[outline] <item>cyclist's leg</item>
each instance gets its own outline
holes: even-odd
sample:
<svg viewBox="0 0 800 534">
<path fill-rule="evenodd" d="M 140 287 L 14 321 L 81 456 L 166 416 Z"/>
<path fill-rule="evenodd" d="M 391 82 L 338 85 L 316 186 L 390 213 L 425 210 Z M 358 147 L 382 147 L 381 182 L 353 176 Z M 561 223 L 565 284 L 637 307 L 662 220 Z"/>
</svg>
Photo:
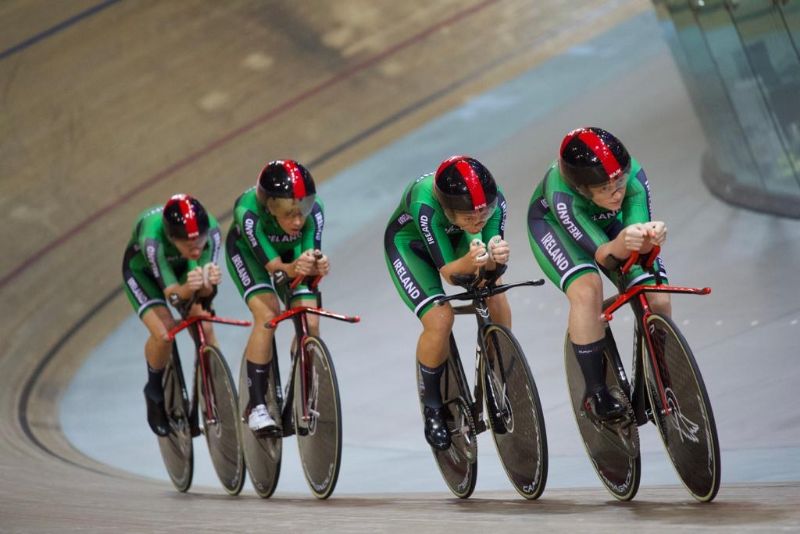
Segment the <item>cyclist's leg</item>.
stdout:
<svg viewBox="0 0 800 534">
<path fill-rule="evenodd" d="M 122 267 L 125 292 L 132 307 L 149 331 L 149 337 L 145 346 L 145 353 L 148 364 L 155 369 L 163 369 L 169 359 L 172 342 L 167 337 L 168 330 L 174 326 L 174 320 L 167 306 L 159 285 L 149 270 L 146 262 L 136 246 L 130 246 L 125 252 Z"/>
<path fill-rule="evenodd" d="M 647 293 L 646 297 L 650 306 L 652 311 L 668 317 L 672 316 L 671 295 L 668 293 Z M 662 283 L 668 283 L 663 261 L 660 257 L 657 259 L 660 272 L 662 276 Z M 650 285 L 655 284 L 655 280 L 654 277 L 650 276 L 643 283 Z"/>
<path fill-rule="evenodd" d="M 171 354 L 172 342 L 168 337 L 168 332 L 175 324 L 173 317 L 167 307 L 163 305 L 159 305 L 151 307 L 144 312 L 141 319 L 148 330 L 149 336 L 145 344 L 145 355 L 148 366 L 154 369 L 158 369 L 163 370 L 169 359 Z"/>
<path fill-rule="evenodd" d="M 226 265 L 237 289 L 249 308 L 253 319 L 253 325 L 245 349 L 245 362 L 249 388 L 250 408 L 258 408 L 250 413 L 256 419 L 251 427 L 275 426 L 261 400 L 265 398 L 269 375 L 270 363 L 273 357 L 272 351 L 274 330 L 265 327 L 266 323 L 278 315 L 280 310 L 279 302 L 274 290 L 269 272 L 259 263 L 243 238 L 238 237 L 236 232 L 231 229 L 226 240 Z"/>
<path fill-rule="evenodd" d="M 317 307 L 317 298 L 304 283 L 294 289 L 291 295 L 289 303 L 290 307 L 300 306 Z M 319 327 L 320 321 L 319 316 L 312 314 L 306 314 L 306 317 L 309 335 L 319 337 L 320 333 Z M 297 341 L 293 340 L 292 347 Z"/>
<path fill-rule="evenodd" d="M 420 391 L 420 396 L 424 406 L 425 427 L 424 432 L 427 442 L 437 449 L 443 450 L 449 448 L 451 444 L 451 438 L 446 423 L 447 411 L 443 404 L 441 392 L 441 379 L 446 370 L 449 353 L 449 339 L 455 317 L 449 303 L 442 306 L 434 306 L 428 309 L 421 318 L 423 329 L 418 341 L 416 355 L 421 378 Z"/>
<path fill-rule="evenodd" d="M 585 271 L 569 282 L 565 292 L 570 304 L 568 323 L 571 341 L 575 344 L 583 345 L 596 342 L 605 337 L 605 326 L 600 318 L 603 298 L 601 278 L 597 272 Z"/>
<path fill-rule="evenodd" d="M 213 326 L 213 323 L 207 322 L 203 322 L 201 323 L 207 344 L 212 346 L 219 347 Z M 208 312 L 199 303 L 195 303 L 191 308 L 188 315 L 189 317 L 208 314 Z"/>
<path fill-rule="evenodd" d="M 599 418 L 615 418 L 623 412 L 623 407 L 608 391 L 604 377 L 604 355 L 606 347 L 605 325 L 600 318 L 602 303 L 602 281 L 592 256 L 577 243 L 555 220 L 545 216 L 541 218 L 528 216 L 529 241 L 535 257 L 546 276 L 566 294 L 570 304 L 568 327 L 570 340 L 585 381 L 585 408 Z"/>
<path fill-rule="evenodd" d="M 569 323 L 570 337 L 575 354 L 585 380 L 584 408 L 600 419 L 616 418 L 624 412 L 624 408 L 610 393 L 605 382 L 604 369 L 604 356 L 606 348 L 605 325 L 600 318 L 602 303 L 602 284 L 599 274 L 585 271 L 579 277 L 571 282 L 567 288 L 566 293 L 570 302 Z"/>
<path fill-rule="evenodd" d="M 385 256 L 389 273 L 400 296 L 408 308 L 413 311 L 422 322 L 423 330 L 418 340 L 416 358 L 422 380 L 418 385 L 421 400 L 425 407 L 425 436 L 428 443 L 439 449 L 447 449 L 451 443 L 445 420 L 446 415 L 441 398 L 440 384 L 449 352 L 449 337 L 454 319 L 450 305 L 434 306 L 434 298 L 444 294 L 439 273 L 430 258 L 424 255 L 424 245 L 420 243 L 415 244 L 413 232 L 404 233 L 403 229 L 412 221 L 401 216 L 390 222 L 385 234 Z"/>
<path fill-rule="evenodd" d="M 147 381 L 144 387 L 145 401 L 147 405 L 147 421 L 152 431 L 159 436 L 165 436 L 169 434 L 170 428 L 165 406 L 163 382 L 164 372 L 171 355 L 173 342 L 169 340 L 167 333 L 175 325 L 172 315 L 166 305 L 161 303 L 151 305 L 143 310 L 141 318 L 149 334 L 145 343 L 144 351 L 147 364 Z"/>
<path fill-rule="evenodd" d="M 493 322 L 504 326 L 510 329 L 512 325 L 511 311 L 506 294 L 501 294 L 490 297 L 487 301 L 488 308 Z M 498 284 L 503 282 L 498 280 Z"/>
</svg>

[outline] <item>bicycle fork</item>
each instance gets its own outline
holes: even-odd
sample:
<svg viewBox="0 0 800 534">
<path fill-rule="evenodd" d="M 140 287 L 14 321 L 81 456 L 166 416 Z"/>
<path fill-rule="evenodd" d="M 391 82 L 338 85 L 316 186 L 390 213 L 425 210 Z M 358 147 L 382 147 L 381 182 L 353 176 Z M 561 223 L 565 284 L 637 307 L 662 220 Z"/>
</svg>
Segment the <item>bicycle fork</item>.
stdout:
<svg viewBox="0 0 800 534">
<path fill-rule="evenodd" d="M 491 380 L 490 372 L 485 359 L 487 356 L 486 349 L 483 345 L 483 333 L 490 320 L 488 308 L 484 302 L 476 301 L 473 303 L 475 310 L 475 315 L 478 324 L 476 346 L 475 369 L 474 402 L 472 407 L 473 417 L 476 428 L 476 434 L 479 434 L 487 430 L 488 426 L 486 419 L 487 414 L 484 411 L 484 383 L 481 371 L 485 374 L 487 379 Z"/>
<path fill-rule="evenodd" d="M 651 314 L 648 302 L 644 293 L 639 295 L 640 306 L 642 311 L 639 338 L 643 337 L 646 345 L 651 367 L 656 382 L 658 393 L 666 416 L 672 415 L 672 409 L 668 401 L 661 371 L 661 367 L 659 364 L 659 359 L 663 360 L 664 356 L 663 351 L 665 347 L 661 347 L 662 351 L 657 354 L 653 337 L 654 333 L 647 325 L 647 319 Z"/>
</svg>

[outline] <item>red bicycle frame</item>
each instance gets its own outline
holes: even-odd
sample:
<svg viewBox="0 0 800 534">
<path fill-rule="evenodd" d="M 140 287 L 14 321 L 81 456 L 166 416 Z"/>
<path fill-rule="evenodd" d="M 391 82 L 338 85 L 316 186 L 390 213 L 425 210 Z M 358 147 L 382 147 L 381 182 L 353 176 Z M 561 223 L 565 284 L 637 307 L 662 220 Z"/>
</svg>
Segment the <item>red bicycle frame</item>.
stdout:
<svg viewBox="0 0 800 534">
<path fill-rule="evenodd" d="M 196 349 L 196 356 L 201 372 L 202 387 L 204 392 L 205 412 L 208 416 L 209 423 L 216 423 L 216 414 L 213 409 L 215 405 L 215 393 L 211 384 L 207 367 L 207 359 L 204 355 L 207 344 L 204 330 L 200 322 L 210 322 L 240 326 L 250 326 L 253 324 L 249 321 L 223 318 L 205 314 L 185 318 L 168 332 L 168 338 L 173 341 L 178 333 L 185 329 L 190 329 L 190 334 L 195 343 Z"/>
<path fill-rule="evenodd" d="M 331 312 L 320 307 L 302 306 L 296 306 L 288 309 L 267 323 L 266 328 L 275 329 L 279 323 L 291 318 L 295 325 L 296 337 L 299 349 L 301 376 L 301 393 L 303 401 L 303 421 L 310 421 L 308 405 L 305 401 L 308 397 L 309 363 L 305 347 L 305 342 L 308 336 L 308 330 L 307 313 L 352 323 L 360 322 L 360 316 L 349 316 Z M 294 289 L 308 277 L 302 275 L 297 277 L 290 283 L 289 288 Z M 309 285 L 312 292 L 317 293 L 317 287 L 322 276 L 315 276 Z"/>
<path fill-rule="evenodd" d="M 669 416 L 672 409 L 667 401 L 665 390 L 657 363 L 653 342 L 647 326 L 647 320 L 652 313 L 646 298 L 646 293 L 677 293 L 701 295 L 708 295 L 711 291 L 710 287 L 695 288 L 662 284 L 660 273 L 652 267 L 661 249 L 657 246 L 652 249 L 643 267 L 652 271 L 656 278 L 656 286 L 635 285 L 622 292 L 623 277 L 620 281 L 620 293 L 613 302 L 602 311 L 601 317 L 608 322 L 612 320 L 614 312 L 622 306 L 632 300 L 637 303 L 641 310 L 641 317 L 637 317 L 641 322 L 641 330 L 644 335 L 662 403 Z M 633 252 L 621 270 L 623 275 L 627 274 L 633 265 L 639 262 L 640 256 L 639 252 Z"/>
</svg>

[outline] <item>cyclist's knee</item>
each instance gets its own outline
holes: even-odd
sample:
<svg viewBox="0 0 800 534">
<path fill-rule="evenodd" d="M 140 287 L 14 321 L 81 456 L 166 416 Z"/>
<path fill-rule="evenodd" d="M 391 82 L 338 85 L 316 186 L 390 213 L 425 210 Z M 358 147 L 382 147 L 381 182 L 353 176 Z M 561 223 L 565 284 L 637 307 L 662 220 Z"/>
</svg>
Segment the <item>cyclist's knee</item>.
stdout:
<svg viewBox="0 0 800 534">
<path fill-rule="evenodd" d="M 509 328 L 511 327 L 511 309 L 507 298 L 505 294 L 500 294 L 490 297 L 487 301 L 489 311 L 494 321 Z"/>
<path fill-rule="evenodd" d="M 602 282 L 598 274 L 585 274 L 573 282 L 567 289 L 566 294 L 572 307 L 581 309 L 596 308 L 602 304 L 603 293 L 602 292 Z"/>
<path fill-rule="evenodd" d="M 273 319 L 279 314 L 280 310 L 277 298 L 271 294 L 265 294 L 263 295 L 256 295 L 248 301 L 248 305 L 253 315 L 254 319 L 257 324 L 262 324 Z"/>
<path fill-rule="evenodd" d="M 145 313 L 142 319 L 149 332 L 149 342 L 154 345 L 162 348 L 171 346 L 172 341 L 169 338 L 168 332 L 177 324 L 172 315 L 166 307 L 155 307 Z"/>
<path fill-rule="evenodd" d="M 454 315 L 452 309 L 448 304 L 443 306 L 433 306 L 421 319 L 425 333 L 444 336 L 449 336 L 454 323 Z"/>
<path fill-rule="evenodd" d="M 162 351 L 171 348 L 172 342 L 173 342 L 169 337 L 168 330 L 166 329 L 156 334 L 151 333 L 149 339 L 149 343 L 151 344 L 160 351 Z"/>
</svg>

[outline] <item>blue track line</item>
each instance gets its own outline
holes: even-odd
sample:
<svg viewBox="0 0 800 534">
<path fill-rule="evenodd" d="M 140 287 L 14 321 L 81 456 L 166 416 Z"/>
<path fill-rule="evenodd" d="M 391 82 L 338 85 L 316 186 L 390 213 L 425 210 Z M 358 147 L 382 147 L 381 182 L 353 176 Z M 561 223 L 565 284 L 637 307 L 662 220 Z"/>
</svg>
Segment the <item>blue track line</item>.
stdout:
<svg viewBox="0 0 800 534">
<path fill-rule="evenodd" d="M 59 32 L 80 21 L 97 13 L 122 0 L 104 0 L 104 1 L 73 16 L 40 33 L 33 36 L 1 52 L 0 53 L 0 60 L 3 60 L 10 56 L 27 48 L 34 44 Z"/>
</svg>

